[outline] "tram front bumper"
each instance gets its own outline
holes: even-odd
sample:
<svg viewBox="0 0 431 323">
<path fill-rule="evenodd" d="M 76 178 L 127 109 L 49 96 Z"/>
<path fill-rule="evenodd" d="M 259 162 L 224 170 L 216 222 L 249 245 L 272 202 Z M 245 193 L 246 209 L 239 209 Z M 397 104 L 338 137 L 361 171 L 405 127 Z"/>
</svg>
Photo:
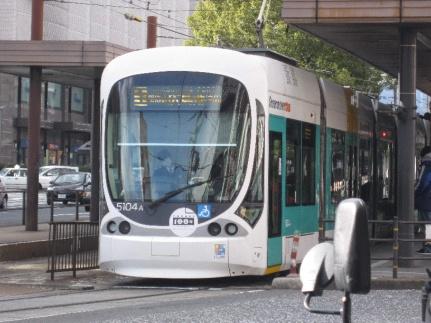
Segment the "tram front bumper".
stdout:
<svg viewBox="0 0 431 323">
<path fill-rule="evenodd" d="M 100 238 L 100 269 L 127 276 L 154 278 L 176 278 L 181 279 L 225 277 L 230 275 L 228 257 L 228 239 L 222 238 L 217 239 L 211 238 L 190 238 L 160 237 L 126 236 L 108 235 L 102 234 Z"/>
</svg>

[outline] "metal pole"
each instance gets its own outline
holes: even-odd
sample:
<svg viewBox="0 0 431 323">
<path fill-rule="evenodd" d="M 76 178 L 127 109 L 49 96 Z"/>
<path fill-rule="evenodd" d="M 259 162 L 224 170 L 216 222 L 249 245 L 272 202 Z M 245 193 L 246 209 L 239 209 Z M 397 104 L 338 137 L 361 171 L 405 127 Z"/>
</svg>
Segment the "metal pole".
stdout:
<svg viewBox="0 0 431 323">
<path fill-rule="evenodd" d="M 32 11 L 31 32 L 31 39 L 34 40 L 42 40 L 43 38 L 43 1 L 45 0 L 32 0 Z"/>
<path fill-rule="evenodd" d="M 23 202 L 22 207 L 22 225 L 25 225 L 26 223 L 26 218 L 25 220 L 26 214 L 26 193 L 24 190 L 22 193 L 22 204 Z"/>
<path fill-rule="evenodd" d="M 41 103 L 41 94 L 42 68 L 39 66 L 30 66 L 30 98 L 28 122 L 28 153 L 27 166 L 28 170 L 27 177 L 27 194 L 26 231 L 38 231 L 38 176 L 39 164 L 40 142 L 40 125 Z M 31 40 L 43 40 L 43 0 L 32 0 Z"/>
<path fill-rule="evenodd" d="M 100 98 L 100 78 L 94 80 L 93 100 L 92 109 L 92 114 L 91 151 L 91 186 L 90 209 L 90 222 L 99 222 L 100 179 L 100 169 L 101 171 L 100 162 L 100 111 L 101 107 Z"/>
<path fill-rule="evenodd" d="M 77 191 L 75 191 L 75 220 L 78 221 L 79 221 L 79 192 Z"/>
<path fill-rule="evenodd" d="M 76 278 L 76 257 L 78 244 L 77 229 L 78 223 L 74 223 L 73 226 L 73 238 L 72 257 L 72 262 L 73 274 L 73 278 Z"/>
<path fill-rule="evenodd" d="M 157 45 L 157 17 L 155 16 L 148 16 L 147 19 L 147 48 L 155 48 Z"/>
<path fill-rule="evenodd" d="M 398 126 L 397 147 L 397 216 L 400 221 L 414 221 L 414 185 L 415 175 L 414 171 L 415 165 L 416 105 L 416 32 L 406 28 L 400 30 L 400 109 Z M 400 239 L 414 239 L 414 225 L 408 224 L 404 224 L 400 227 L 399 236 Z M 414 245 L 412 241 L 401 244 L 399 252 L 400 257 L 413 257 Z M 414 262 L 410 260 L 403 260 L 399 265 L 406 266 L 411 266 Z"/>
<path fill-rule="evenodd" d="M 54 222 L 54 200 L 52 196 L 50 203 L 50 223 Z"/>
<path fill-rule="evenodd" d="M 399 263 L 399 224 L 398 217 L 396 216 L 394 217 L 393 228 L 393 279 L 397 278 Z"/>
<path fill-rule="evenodd" d="M 341 312 L 343 323 L 350 323 L 351 321 L 351 302 L 350 293 L 346 291 L 342 299 L 343 307 L 341 311 Z"/>
<path fill-rule="evenodd" d="M 38 196 L 39 184 L 38 180 L 39 166 L 40 140 L 40 136 L 41 88 L 41 83 L 42 71 L 41 67 L 30 67 L 30 105 L 28 123 L 28 151 L 27 166 L 28 170 L 27 175 L 27 194 L 26 231 L 38 231 Z"/>
</svg>

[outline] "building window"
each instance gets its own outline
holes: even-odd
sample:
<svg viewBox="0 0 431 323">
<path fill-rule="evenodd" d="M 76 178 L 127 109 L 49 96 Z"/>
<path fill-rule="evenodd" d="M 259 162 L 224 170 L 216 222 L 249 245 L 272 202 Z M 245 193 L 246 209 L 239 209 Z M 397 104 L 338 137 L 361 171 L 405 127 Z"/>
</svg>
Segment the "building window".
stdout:
<svg viewBox="0 0 431 323">
<path fill-rule="evenodd" d="M 59 84 L 49 82 L 48 85 L 48 89 L 47 102 L 48 108 L 62 109 L 61 108 L 61 94 L 62 86 Z"/>
<path fill-rule="evenodd" d="M 21 80 L 21 103 L 28 104 L 29 104 L 30 98 L 30 78 L 24 77 L 22 77 Z M 41 105 L 43 108 L 43 104 L 45 96 L 45 84 L 46 83 L 42 82 L 41 87 Z"/>
<path fill-rule="evenodd" d="M 71 97 L 71 111 L 76 112 L 80 112 L 80 113 L 84 112 L 84 89 L 75 87 L 72 87 L 71 92 L 72 90 Z"/>
<path fill-rule="evenodd" d="M 30 79 L 25 77 L 22 77 L 21 80 L 21 102 L 24 103 L 29 103 L 30 91 Z"/>
</svg>

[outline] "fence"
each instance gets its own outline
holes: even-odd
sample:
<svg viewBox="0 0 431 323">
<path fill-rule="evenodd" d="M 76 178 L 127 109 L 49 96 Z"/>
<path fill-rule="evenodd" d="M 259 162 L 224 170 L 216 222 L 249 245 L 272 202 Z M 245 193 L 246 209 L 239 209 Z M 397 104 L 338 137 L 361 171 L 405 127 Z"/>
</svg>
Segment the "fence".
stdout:
<svg viewBox="0 0 431 323">
<path fill-rule="evenodd" d="M 368 220 L 369 225 L 379 224 L 383 224 L 392 227 L 392 237 L 388 238 L 369 238 L 370 242 L 384 242 L 392 244 L 392 256 L 383 257 L 371 256 L 371 260 L 387 260 L 392 261 L 392 275 L 393 279 L 398 279 L 398 272 L 400 261 L 406 260 L 431 260 L 431 256 L 411 256 L 413 257 L 400 256 L 399 251 L 401 243 L 405 243 L 424 242 L 429 240 L 422 238 L 400 238 L 399 233 L 400 229 L 400 225 L 422 225 L 431 224 L 429 221 L 409 221 L 399 220 L 396 215 L 392 220 Z M 324 227 L 326 223 L 330 223 L 334 224 L 335 220 L 321 220 L 319 231 L 319 241 L 327 240 L 331 240 L 333 239 L 326 238 L 324 232 Z"/>
<path fill-rule="evenodd" d="M 53 281 L 55 272 L 59 272 L 72 271 L 75 278 L 77 270 L 85 270 L 98 268 L 98 247 L 99 225 L 97 222 L 50 222 L 49 239 L 48 271 L 51 275 Z"/>
</svg>

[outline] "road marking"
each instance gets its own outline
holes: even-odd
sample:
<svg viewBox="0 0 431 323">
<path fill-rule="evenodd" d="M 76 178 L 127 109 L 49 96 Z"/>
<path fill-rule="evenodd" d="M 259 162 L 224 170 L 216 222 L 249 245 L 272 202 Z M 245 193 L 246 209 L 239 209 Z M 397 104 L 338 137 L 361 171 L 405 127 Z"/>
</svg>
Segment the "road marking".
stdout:
<svg viewBox="0 0 431 323">
<path fill-rule="evenodd" d="M 372 264 L 371 263 L 371 268 L 380 267 L 378 266 L 384 265 L 390 261 L 391 260 L 379 260 L 381 261 L 377 261 Z"/>
<path fill-rule="evenodd" d="M 70 213 L 66 214 L 54 214 L 54 217 L 63 216 L 76 215 L 76 213 Z M 87 213 L 81 213 L 80 211 L 79 216 L 89 216 L 89 215 L 88 211 Z"/>
</svg>

